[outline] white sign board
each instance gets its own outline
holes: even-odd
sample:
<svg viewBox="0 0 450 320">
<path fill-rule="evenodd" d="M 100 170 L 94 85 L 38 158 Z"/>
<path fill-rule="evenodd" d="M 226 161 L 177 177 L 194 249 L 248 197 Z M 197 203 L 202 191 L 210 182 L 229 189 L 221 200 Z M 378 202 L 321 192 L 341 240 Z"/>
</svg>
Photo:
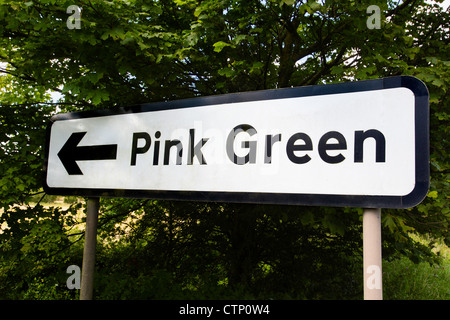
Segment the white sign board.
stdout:
<svg viewBox="0 0 450 320">
<path fill-rule="evenodd" d="M 251 92 L 143 105 L 127 108 L 55 115 L 48 129 L 45 174 L 45 188 L 47 193 L 173 199 L 370 207 L 410 207 L 420 202 L 426 195 L 428 188 L 428 92 L 423 83 L 413 77 L 395 77 L 384 79 L 328 85 Z"/>
</svg>

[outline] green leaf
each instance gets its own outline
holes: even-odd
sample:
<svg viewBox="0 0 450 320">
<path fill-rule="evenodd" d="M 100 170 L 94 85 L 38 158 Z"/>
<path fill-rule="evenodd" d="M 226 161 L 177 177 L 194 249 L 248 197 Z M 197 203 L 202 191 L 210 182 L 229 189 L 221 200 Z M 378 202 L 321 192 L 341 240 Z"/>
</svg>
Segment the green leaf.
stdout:
<svg viewBox="0 0 450 320">
<path fill-rule="evenodd" d="M 439 87 L 445 87 L 445 82 L 443 80 L 439 79 L 436 79 L 432 81 L 432 85 L 433 84 Z"/>
<path fill-rule="evenodd" d="M 220 69 L 218 72 L 218 74 L 224 76 L 228 77 L 228 78 L 233 76 L 235 73 L 233 69 L 229 67 L 225 67 L 227 68 Z"/>
<path fill-rule="evenodd" d="M 281 0 L 281 2 L 282 4 L 291 5 L 295 4 L 295 0 Z"/>
<path fill-rule="evenodd" d="M 435 198 L 434 199 L 438 197 L 438 192 L 436 191 L 430 191 L 427 196 L 427 197 L 431 198 Z"/>
<path fill-rule="evenodd" d="M 226 47 L 232 46 L 232 45 L 223 41 L 219 41 L 213 44 L 214 50 L 214 51 L 219 53 L 220 52 Z"/>
<path fill-rule="evenodd" d="M 314 1 L 314 2 L 309 3 L 309 6 L 313 12 L 319 10 L 321 8 L 321 4 Z"/>
<path fill-rule="evenodd" d="M 96 84 L 102 77 L 103 79 L 103 72 L 98 72 L 100 73 L 93 73 L 89 74 L 86 76 L 85 76 L 92 84 Z"/>
<path fill-rule="evenodd" d="M 200 6 L 199 6 L 195 9 L 194 14 L 194 16 L 198 18 L 200 16 L 204 9 L 204 7 Z"/>
<path fill-rule="evenodd" d="M 344 71 L 345 70 L 344 66 L 340 65 L 336 66 L 334 66 L 331 71 L 331 73 L 337 75 L 341 75 Z"/>
<path fill-rule="evenodd" d="M 326 214 L 322 220 L 323 225 L 330 230 L 330 232 L 335 234 L 344 235 L 345 231 L 345 226 L 342 221 L 338 216 L 337 218 L 336 214 L 332 213 L 333 214 Z"/>
<path fill-rule="evenodd" d="M 384 214 L 382 220 L 383 220 L 383 224 L 388 227 L 391 232 L 394 233 L 396 229 L 396 224 L 393 218 L 390 214 Z"/>
<path fill-rule="evenodd" d="M 130 43 L 134 42 L 135 39 L 132 37 L 127 37 L 124 39 L 120 41 L 122 42 L 119 42 L 123 45 L 126 45 Z"/>
</svg>

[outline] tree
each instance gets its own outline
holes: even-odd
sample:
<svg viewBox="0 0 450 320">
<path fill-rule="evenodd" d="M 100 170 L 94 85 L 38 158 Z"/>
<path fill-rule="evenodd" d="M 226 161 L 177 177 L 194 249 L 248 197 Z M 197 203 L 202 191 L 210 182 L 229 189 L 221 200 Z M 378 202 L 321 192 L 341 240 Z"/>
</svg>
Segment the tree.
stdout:
<svg viewBox="0 0 450 320">
<path fill-rule="evenodd" d="M 449 14 L 436 4 L 430 5 L 418 0 L 392 1 L 366 1 L 222 0 L 181 0 L 77 1 L 82 10 L 80 29 L 68 29 L 66 22 L 69 17 L 66 10 L 74 1 L 54 0 L 26 1 L 3 0 L 0 5 L 1 59 L 1 119 L 0 166 L 2 170 L 0 199 L 3 209 L 1 221 L 8 228 L 15 226 L 24 232 L 29 232 L 18 212 L 18 204 L 27 206 L 32 195 L 41 192 L 40 172 L 46 120 L 55 112 L 106 108 L 226 93 L 369 79 L 403 74 L 416 76 L 427 84 L 431 98 L 431 189 L 426 201 L 411 210 L 383 210 L 385 257 L 401 252 L 416 260 L 431 254 L 411 238 L 409 232 L 415 232 L 450 241 L 448 230 L 450 215 L 448 204 L 449 169 L 448 164 L 449 77 L 448 44 Z M 315 208 L 166 202 L 156 201 L 103 199 L 102 207 L 105 212 L 100 223 L 102 232 L 119 232 L 116 223 L 125 221 L 131 213 L 140 214 L 123 241 L 124 246 L 134 246 L 140 255 L 133 258 L 174 274 L 187 285 L 207 273 L 218 282 L 227 279 L 230 286 L 258 284 L 259 291 L 282 290 L 281 282 L 290 288 L 303 287 L 302 296 L 311 298 L 324 296 L 309 280 L 320 270 L 327 270 L 332 280 L 330 262 L 343 268 L 349 260 L 358 261 L 360 254 L 360 211 L 356 209 Z M 39 214 L 47 214 L 54 236 L 44 247 L 46 262 L 53 242 L 71 243 L 61 223 L 67 217 L 63 212 L 52 216 L 51 209 L 28 206 L 22 214 L 36 214 L 29 228 L 37 228 Z M 10 250 L 33 248 L 36 244 L 20 242 L 16 232 L 2 232 L 2 242 L 11 244 Z M 368 5 L 377 5 L 382 13 L 380 29 L 368 29 Z M 49 91 L 62 93 L 62 98 L 55 103 L 50 100 Z M 342 285 L 354 273 L 349 270 L 340 280 Z M 295 275 L 290 279 L 282 277 L 290 272 Z"/>
</svg>

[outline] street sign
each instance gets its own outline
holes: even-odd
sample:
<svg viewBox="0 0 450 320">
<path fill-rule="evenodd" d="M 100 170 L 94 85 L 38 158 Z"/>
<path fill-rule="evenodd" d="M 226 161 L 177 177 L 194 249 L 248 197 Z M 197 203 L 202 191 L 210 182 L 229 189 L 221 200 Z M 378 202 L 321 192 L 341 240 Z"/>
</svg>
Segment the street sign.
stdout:
<svg viewBox="0 0 450 320">
<path fill-rule="evenodd" d="M 388 208 L 408 208 L 420 203 L 427 194 L 429 182 L 429 129 L 428 90 L 421 81 L 408 75 L 375 80 L 231 94 L 141 105 L 116 109 L 59 114 L 53 117 L 47 131 L 45 162 L 45 191 L 50 194 L 215 201 Z"/>
</svg>

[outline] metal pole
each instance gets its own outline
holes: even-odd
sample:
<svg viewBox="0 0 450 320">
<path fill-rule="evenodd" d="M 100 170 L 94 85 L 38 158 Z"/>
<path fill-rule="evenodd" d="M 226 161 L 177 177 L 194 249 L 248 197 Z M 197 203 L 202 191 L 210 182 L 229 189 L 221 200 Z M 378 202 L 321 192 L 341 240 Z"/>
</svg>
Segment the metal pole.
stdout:
<svg viewBox="0 0 450 320">
<path fill-rule="evenodd" d="M 92 300 L 93 296 L 93 285 L 95 265 L 96 238 L 97 236 L 97 226 L 99 206 L 99 198 L 88 198 L 87 205 L 87 211 L 85 235 L 85 241 L 83 257 L 82 270 L 81 287 L 80 296 L 80 300 Z"/>
<path fill-rule="evenodd" d="M 364 275 L 364 300 L 382 300 L 382 252 L 381 229 L 381 209 L 364 209 L 363 216 L 363 253 Z"/>
</svg>

